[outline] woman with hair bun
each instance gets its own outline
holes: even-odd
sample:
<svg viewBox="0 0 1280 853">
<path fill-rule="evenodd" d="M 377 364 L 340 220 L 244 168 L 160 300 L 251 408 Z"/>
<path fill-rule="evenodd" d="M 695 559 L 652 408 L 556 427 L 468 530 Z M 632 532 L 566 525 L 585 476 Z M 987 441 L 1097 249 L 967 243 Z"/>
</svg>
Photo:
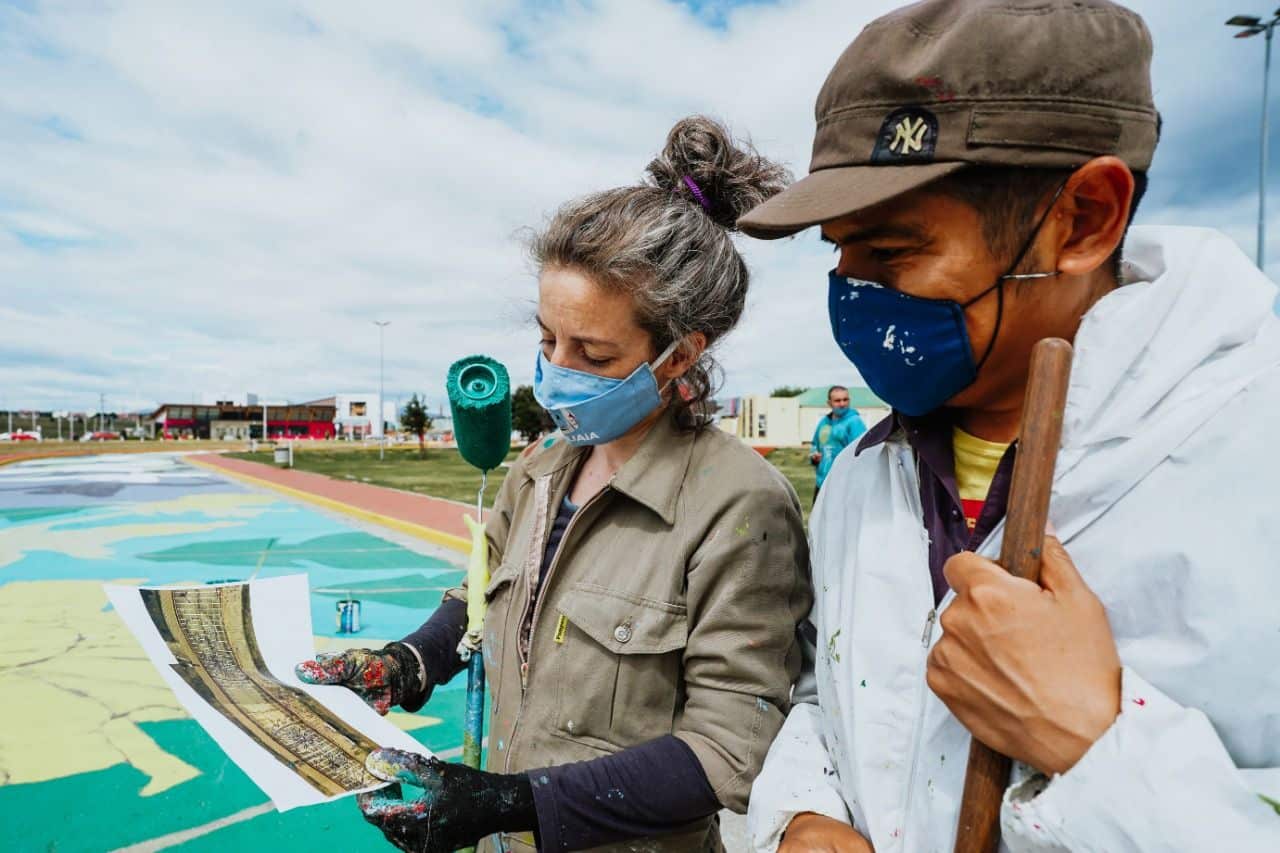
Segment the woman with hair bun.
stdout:
<svg viewBox="0 0 1280 853">
<path fill-rule="evenodd" d="M 705 117 L 677 122 L 642 183 L 576 199 L 562 207 L 530 242 L 539 277 L 535 395 L 560 428 L 512 465 L 488 522 L 492 578 L 486 590 L 455 589 L 420 630 L 380 651 L 360 650 L 299 666 L 304 679 L 349 685 L 382 711 L 394 704 L 413 711 L 462 668 L 455 651 L 464 631 L 466 596 L 483 594 L 489 602 L 484 645 L 490 699 L 486 771 L 384 749 L 369 756 L 372 773 L 407 785 L 360 796 L 364 815 L 402 850 L 449 851 L 479 842 L 485 851 L 577 850 L 722 851 L 716 815 L 724 806 L 742 813 L 768 747 L 782 723 L 801 660 L 796 631 L 810 604 L 807 549 L 798 499 L 787 481 L 745 444 L 709 425 L 704 412 L 717 370 L 709 351 L 737 325 L 744 307 L 750 275 L 730 236 L 738 216 L 784 188 L 788 175 Z"/>
</svg>

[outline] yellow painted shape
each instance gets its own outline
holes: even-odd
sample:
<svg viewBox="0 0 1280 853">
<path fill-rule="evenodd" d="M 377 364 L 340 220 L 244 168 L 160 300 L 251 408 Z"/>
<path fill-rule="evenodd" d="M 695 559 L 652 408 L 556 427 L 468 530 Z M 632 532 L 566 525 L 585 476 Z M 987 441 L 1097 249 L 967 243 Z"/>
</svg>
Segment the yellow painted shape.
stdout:
<svg viewBox="0 0 1280 853">
<path fill-rule="evenodd" d="M 212 517 L 229 519 L 233 518 L 244 519 L 253 518 L 264 514 L 270 506 L 276 503 L 276 499 L 268 495 L 213 492 L 192 494 L 169 500 L 123 504 L 119 506 L 118 514 L 136 516 L 180 515 L 192 512 L 200 512 Z"/>
<path fill-rule="evenodd" d="M 40 782 L 107 768 L 127 762 L 149 778 L 139 794 L 151 797 L 197 776 L 200 771 L 159 747 L 137 723 L 184 718 L 188 716 L 116 613 L 105 609 L 106 599 L 99 581 L 22 581 L 0 586 L 0 609 L 7 617 L 0 625 L 0 702 L 0 785 Z M 338 638 L 315 636 L 318 651 L 340 651 L 347 648 L 381 648 L 389 641 L 368 637 Z M 441 724 L 442 718 L 395 711 L 388 718 L 402 730 L 411 731 Z"/>
<path fill-rule="evenodd" d="M 159 748 L 136 724 L 142 722 L 185 718 L 186 714 L 114 610 L 104 610 L 106 597 L 98 581 L 12 582 L 0 587 L 0 612 L 7 614 L 0 626 L 0 696 L 7 697 L 0 705 L 0 781 L 11 784 L 38 782 L 103 769 L 125 761 L 150 778 L 141 793 L 150 796 L 194 777 L 199 771 Z"/>
<path fill-rule="evenodd" d="M 315 647 L 318 652 L 334 653 L 352 649 L 379 649 L 389 644 L 391 640 L 373 638 L 362 635 L 350 635 L 335 637 L 317 635 L 313 637 Z"/>
<path fill-rule="evenodd" d="M 387 719 L 403 731 L 411 731 L 436 725 L 443 722 L 442 718 L 396 711 L 392 711 L 387 715 Z"/>
<path fill-rule="evenodd" d="M 225 469 L 208 463 L 194 456 L 183 456 L 183 462 L 209 470 L 230 478 L 249 483 L 337 512 L 413 536 L 464 553 L 469 552 L 471 547 L 470 539 L 351 506 L 341 502 L 238 472 Z"/>
<path fill-rule="evenodd" d="M 130 717 L 111 720 L 102 727 L 103 734 L 131 765 L 151 778 L 139 793 L 142 797 L 152 796 L 198 776 L 200 771 L 162 749 L 134 723 L 148 721 L 143 713 L 142 718 Z"/>
</svg>

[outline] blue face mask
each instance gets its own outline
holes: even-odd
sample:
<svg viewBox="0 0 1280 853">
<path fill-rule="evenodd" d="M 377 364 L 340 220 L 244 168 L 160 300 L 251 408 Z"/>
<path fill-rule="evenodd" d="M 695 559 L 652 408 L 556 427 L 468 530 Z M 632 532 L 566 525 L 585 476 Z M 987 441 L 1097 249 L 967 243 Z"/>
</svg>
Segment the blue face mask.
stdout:
<svg viewBox="0 0 1280 853">
<path fill-rule="evenodd" d="M 625 379 L 610 378 L 558 366 L 545 359 L 540 349 L 535 369 L 534 394 L 536 401 L 546 410 L 569 443 L 576 446 L 605 444 L 624 435 L 659 407 L 662 401 L 654 370 L 667 360 L 681 342 L 675 341 L 651 364 L 642 364 Z"/>
<path fill-rule="evenodd" d="M 1001 275 L 993 285 L 965 303 L 912 296 L 871 281 L 843 277 L 833 270 L 829 275 L 828 306 L 833 335 L 846 356 L 853 362 L 872 391 L 896 410 L 908 416 L 922 416 L 937 409 L 972 384 L 994 348 L 1003 313 L 1003 285 L 1006 280 L 1036 279 L 1057 276 L 1058 272 Z M 982 357 L 975 360 L 965 321 L 964 310 L 994 291 L 998 294 L 997 316 L 992 336 Z M 1059 190 L 1008 269 L 1018 268 L 1065 185 Z"/>
</svg>

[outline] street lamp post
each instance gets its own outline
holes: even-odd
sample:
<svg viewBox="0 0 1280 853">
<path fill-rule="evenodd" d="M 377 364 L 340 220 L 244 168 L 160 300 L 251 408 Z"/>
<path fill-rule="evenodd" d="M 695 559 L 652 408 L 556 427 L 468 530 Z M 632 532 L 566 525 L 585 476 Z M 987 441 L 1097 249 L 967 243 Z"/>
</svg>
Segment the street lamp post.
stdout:
<svg viewBox="0 0 1280 853">
<path fill-rule="evenodd" d="M 1270 20 L 1264 21 L 1257 16 L 1239 15 L 1234 16 L 1225 23 L 1230 26 L 1243 28 L 1235 34 L 1235 38 L 1246 38 L 1261 34 L 1265 35 L 1265 49 L 1260 140 L 1257 241 L 1257 266 L 1264 270 L 1265 246 L 1265 192 L 1268 162 L 1269 106 L 1269 71 L 1273 31 L 1280 21 L 1280 9 L 1277 9 Z"/>
<path fill-rule="evenodd" d="M 373 323 L 379 327 L 380 374 L 380 379 L 377 416 L 379 420 L 379 456 L 381 462 L 384 458 L 385 444 L 384 392 L 384 331 L 386 326 L 390 324 L 390 321 L 375 321 Z"/>
</svg>

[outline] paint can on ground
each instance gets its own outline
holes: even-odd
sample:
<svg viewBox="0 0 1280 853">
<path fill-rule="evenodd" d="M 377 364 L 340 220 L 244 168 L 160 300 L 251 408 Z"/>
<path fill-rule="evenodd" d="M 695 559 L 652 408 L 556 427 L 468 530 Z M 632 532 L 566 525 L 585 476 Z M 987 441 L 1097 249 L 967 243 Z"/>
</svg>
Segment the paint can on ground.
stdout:
<svg viewBox="0 0 1280 853">
<path fill-rule="evenodd" d="M 337 602 L 336 608 L 337 612 L 337 629 L 339 633 L 357 633 L 360 629 L 360 619 L 361 601 L 354 599 L 345 599 Z"/>
</svg>

